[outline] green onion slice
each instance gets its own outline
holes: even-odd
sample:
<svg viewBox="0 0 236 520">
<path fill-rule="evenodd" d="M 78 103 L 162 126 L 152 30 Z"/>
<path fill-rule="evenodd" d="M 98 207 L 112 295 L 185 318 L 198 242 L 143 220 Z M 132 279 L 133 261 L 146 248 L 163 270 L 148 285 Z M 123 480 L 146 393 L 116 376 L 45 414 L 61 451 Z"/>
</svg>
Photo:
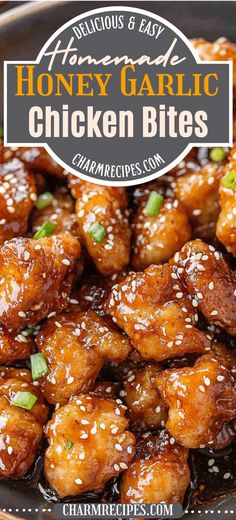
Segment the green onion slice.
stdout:
<svg viewBox="0 0 236 520">
<path fill-rule="evenodd" d="M 4 128 L 0 127 L 0 138 L 3 138 L 3 129 Z"/>
<path fill-rule="evenodd" d="M 49 236 L 53 233 L 54 230 L 56 225 L 53 223 L 49 221 L 47 221 L 42 225 L 38 231 L 34 234 L 33 239 L 37 239 L 36 240 L 44 237 Z"/>
<path fill-rule="evenodd" d="M 224 149 L 220 147 L 216 147 L 212 148 L 209 155 L 211 160 L 215 162 L 217 162 L 222 161 L 225 157 L 226 154 L 225 153 Z"/>
<path fill-rule="evenodd" d="M 236 171 L 231 171 L 226 176 L 222 178 L 222 183 L 224 187 L 231 189 L 235 189 L 236 187 Z"/>
<path fill-rule="evenodd" d="M 37 353 L 30 356 L 31 369 L 32 377 L 33 380 L 36 380 L 47 375 L 48 371 L 49 371 L 47 363 L 42 353 Z"/>
<path fill-rule="evenodd" d="M 38 197 L 35 206 L 36 204 L 36 208 L 40 210 L 45 208 L 46 207 L 51 205 L 53 201 L 53 195 L 49 192 L 45 192 Z"/>
<path fill-rule="evenodd" d="M 89 230 L 88 229 L 88 234 L 92 237 L 94 241 L 99 243 L 103 242 L 104 239 L 106 235 L 106 231 L 104 227 L 97 222 L 94 222 L 91 226 Z"/>
<path fill-rule="evenodd" d="M 157 192 L 156 191 L 152 191 L 149 196 L 146 204 L 144 209 L 144 213 L 148 216 L 152 217 L 156 216 L 159 212 L 161 208 L 164 197 Z"/>
<path fill-rule="evenodd" d="M 67 450 L 69 450 L 73 447 L 74 443 L 74 442 L 68 439 L 67 438 L 67 442 L 64 449 Z"/>
<path fill-rule="evenodd" d="M 14 406 L 15 406 L 29 410 L 31 410 L 37 400 L 37 397 L 33 394 L 30 392 L 24 392 L 18 391 L 15 395 L 11 400 L 10 404 Z"/>
</svg>

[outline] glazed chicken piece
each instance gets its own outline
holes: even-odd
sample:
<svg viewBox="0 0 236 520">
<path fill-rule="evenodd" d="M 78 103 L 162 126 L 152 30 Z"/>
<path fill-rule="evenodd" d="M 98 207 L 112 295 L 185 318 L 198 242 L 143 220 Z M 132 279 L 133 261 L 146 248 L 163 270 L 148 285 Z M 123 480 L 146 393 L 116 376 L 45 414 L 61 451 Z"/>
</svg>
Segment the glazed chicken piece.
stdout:
<svg viewBox="0 0 236 520">
<path fill-rule="evenodd" d="M 129 262 L 131 233 L 128 220 L 127 197 L 124 188 L 105 187 L 80 180 L 73 176 L 69 176 L 69 184 L 73 195 L 76 199 L 76 214 L 80 232 L 83 238 L 83 242 L 87 249 L 98 270 L 103 274 L 108 275 L 121 271 Z"/>
<path fill-rule="evenodd" d="M 0 364 L 7 363 L 11 363 L 20 360 L 28 358 L 32 351 L 33 343 L 31 337 L 23 334 L 15 334 L 4 328 L 0 326 Z"/>
<path fill-rule="evenodd" d="M 126 408 L 115 401 L 86 394 L 88 395 L 80 395 L 54 413 L 52 420 L 48 423 L 46 432 L 49 446 L 45 454 L 45 471 L 49 483 L 60 497 L 71 496 L 93 490 L 98 490 L 111 478 L 116 476 L 129 466 L 135 454 L 135 436 L 127 430 L 128 422 L 124 416 Z"/>
<path fill-rule="evenodd" d="M 137 455 L 135 460 L 127 470 L 122 474 L 121 487 L 121 503 L 158 503 L 162 502 L 169 503 L 183 503 L 185 493 L 187 488 L 190 483 L 190 473 L 187 461 L 188 455 L 188 450 L 175 442 L 175 439 L 163 430 L 159 436 L 150 435 L 141 440 L 137 447 Z"/>
<path fill-rule="evenodd" d="M 113 318 L 116 324 L 123 329 L 130 338 L 133 345 L 141 354 L 144 359 L 151 359 L 158 361 L 178 356 L 182 356 L 186 353 L 197 352 L 201 353 L 210 348 L 210 341 L 204 333 L 194 327 L 198 317 L 194 306 L 185 292 L 183 285 L 170 265 L 166 264 L 162 266 L 151 266 L 141 273 L 130 273 L 122 283 L 113 286 L 110 296 L 106 304 L 107 311 Z"/>
<path fill-rule="evenodd" d="M 221 211 L 217 223 L 216 234 L 218 239 L 225 247 L 229 253 L 236 257 L 236 172 L 236 146 L 234 146 L 231 151 L 229 163 L 225 166 L 225 175 L 221 178 L 219 191 L 220 195 L 220 203 Z M 233 175 L 234 180 L 231 179 L 233 171 Z"/>
<path fill-rule="evenodd" d="M 9 329 L 23 329 L 27 324 L 35 325 L 53 311 L 59 311 L 67 306 L 74 279 L 76 266 L 80 253 L 80 244 L 69 232 L 63 234 L 36 240 L 25 238 L 16 238 L 4 244 L 0 250 L 0 324 Z"/>
<path fill-rule="evenodd" d="M 177 200 L 166 199 L 162 205 L 160 210 L 156 216 L 147 216 L 141 206 L 134 217 L 133 226 L 134 246 L 133 255 L 131 263 L 135 270 L 140 270 L 145 268 L 152 264 L 159 264 L 168 261 L 175 252 L 191 238 L 191 229 L 186 211 L 181 203 Z"/>
<path fill-rule="evenodd" d="M 192 39 L 191 42 L 196 50 L 201 60 L 206 61 L 233 61 L 233 84 L 236 88 L 236 69 L 235 65 L 236 59 L 236 45 L 224 37 L 221 37 L 213 42 L 209 42 L 201 38 Z"/>
<path fill-rule="evenodd" d="M 193 367 L 189 367 L 178 369 L 166 370 L 157 375 L 156 380 L 157 387 L 163 398 L 170 407 L 168 420 L 166 426 L 171 435 L 173 435 L 179 443 L 189 448 L 197 448 L 207 446 L 214 447 L 217 437 L 220 433 L 225 422 L 233 420 L 236 416 L 236 389 L 233 377 L 228 367 L 224 365 L 224 359 L 210 354 L 205 354 L 197 360 Z"/>
<path fill-rule="evenodd" d="M 153 364 L 148 364 L 143 368 L 128 371 L 128 376 L 124 382 L 124 399 L 128 409 L 127 414 L 130 423 L 133 429 L 140 431 L 146 431 L 150 429 L 156 429 L 165 424 L 168 414 L 168 409 L 154 383 L 157 373 L 161 371 L 161 366 Z"/>
<path fill-rule="evenodd" d="M 0 436 L 1 440 L 0 447 L 0 476 L 10 478 L 21 477 L 25 475 L 36 458 L 40 447 L 43 433 L 43 426 L 46 422 L 48 417 L 48 409 L 36 383 L 31 382 L 30 372 L 24 369 L 7 369 L 3 367 L 0 370 Z M 10 404 L 18 392 L 29 392 L 34 395 L 37 399 L 31 410 Z"/>
<path fill-rule="evenodd" d="M 32 216 L 32 228 L 33 234 L 37 232 L 45 222 L 49 221 L 56 225 L 54 229 L 52 234 L 62 233 L 68 231 L 75 236 L 79 236 L 79 231 L 76 219 L 75 213 L 74 202 L 68 191 L 66 187 L 60 187 L 53 193 L 53 197 L 52 204 L 42 209 L 35 209 Z"/>
<path fill-rule="evenodd" d="M 61 179 L 65 178 L 68 172 L 65 171 L 64 168 L 59 165 L 49 154 L 44 148 L 38 147 L 21 147 L 12 149 L 16 157 L 17 157 L 29 167 L 35 170 L 49 173 L 50 174 Z"/>
<path fill-rule="evenodd" d="M 118 362 L 124 361 L 127 357 L 131 349 L 129 339 L 112 328 L 105 320 L 94 312 L 89 312 L 83 312 L 59 314 L 47 320 L 37 337 L 36 341 L 38 349 L 46 358 L 49 369 L 48 375 L 40 380 L 42 390 L 47 400 L 51 403 L 65 404 L 71 396 L 91 390 L 105 360 L 112 360 Z"/>
<path fill-rule="evenodd" d="M 35 183 L 33 175 L 28 171 L 22 162 L 17 159 L 13 159 L 0 165 L 0 244 L 14 237 L 23 235 L 27 232 L 29 216 L 37 197 Z"/>
<path fill-rule="evenodd" d="M 224 259 L 222 253 L 216 251 L 214 247 L 205 243 L 200 240 L 196 240 L 188 243 L 183 247 L 181 251 L 174 256 L 173 264 L 177 265 L 177 272 L 181 271 L 180 276 L 183 278 L 189 292 L 192 296 L 195 305 L 209 321 L 219 325 L 233 335 L 236 335 L 236 279 L 235 274 L 230 268 Z"/>
<path fill-rule="evenodd" d="M 207 240 L 214 239 L 216 224 L 220 210 L 219 205 L 219 183 L 224 171 L 222 164 L 208 163 L 198 171 L 186 174 L 176 179 L 175 190 L 176 196 L 185 208 L 193 228 L 193 236 Z"/>
</svg>

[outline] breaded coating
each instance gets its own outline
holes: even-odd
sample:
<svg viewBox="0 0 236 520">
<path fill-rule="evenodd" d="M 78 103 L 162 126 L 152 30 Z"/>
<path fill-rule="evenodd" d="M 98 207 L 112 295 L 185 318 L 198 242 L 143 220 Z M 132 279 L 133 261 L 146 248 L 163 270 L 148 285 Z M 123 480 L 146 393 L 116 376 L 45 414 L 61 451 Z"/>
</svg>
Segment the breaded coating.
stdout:
<svg viewBox="0 0 236 520">
<path fill-rule="evenodd" d="M 40 380 L 40 384 L 43 392 L 49 403 L 64 405 L 72 395 L 77 395 L 82 392 L 91 390 L 105 360 L 112 360 L 118 362 L 124 361 L 127 357 L 131 349 L 130 343 L 128 338 L 112 328 L 105 320 L 94 312 L 68 312 L 63 314 L 59 314 L 49 319 L 38 334 L 36 341 L 38 349 L 46 358 L 49 369 L 48 375 Z"/>
<path fill-rule="evenodd" d="M 0 436 L 1 440 L 0 447 L 0 476 L 10 478 L 21 477 L 25 475 L 36 458 L 40 447 L 43 433 L 43 426 L 46 422 L 48 417 L 48 407 L 45 405 L 44 400 L 36 383 L 31 383 L 30 372 L 22 369 L 22 378 L 20 373 L 21 369 L 10 369 L 0 368 Z M 30 411 L 10 404 L 17 392 L 30 392 L 38 399 Z"/>
<path fill-rule="evenodd" d="M 233 420 L 236 416 L 236 390 L 234 380 L 230 371 L 224 364 L 223 358 L 209 354 L 205 354 L 197 360 L 193 367 L 189 367 L 178 369 L 166 370 L 157 375 L 156 380 L 156 384 L 163 398 L 170 407 L 168 419 L 166 425 L 167 429 L 176 439 L 181 444 L 189 448 L 197 448 L 205 446 L 209 446 L 213 447 L 216 442 L 218 433 L 220 433 L 225 422 Z"/>
<path fill-rule="evenodd" d="M 122 283 L 113 286 L 110 296 L 106 304 L 107 311 L 118 326 L 122 328 L 130 338 L 133 345 L 141 354 L 143 358 L 159 361 L 173 357 L 182 356 L 186 353 L 198 352 L 203 354 L 210 346 L 210 341 L 204 333 L 194 327 L 198 317 L 194 306 L 187 295 L 183 286 L 173 268 L 169 264 L 161 266 L 151 266 L 141 273 L 130 273 Z"/>
<path fill-rule="evenodd" d="M 34 177 L 26 168 L 22 162 L 15 158 L 0 165 L 0 244 L 14 237 L 23 235 L 27 232 L 29 216 L 37 197 Z"/>
<path fill-rule="evenodd" d="M 149 364 L 144 367 L 145 368 L 130 370 L 127 377 L 124 381 L 124 399 L 127 406 L 127 415 L 132 428 L 138 431 L 145 431 L 159 427 L 164 425 L 168 416 L 168 409 L 154 383 L 157 373 L 162 370 L 159 365 Z"/>
<path fill-rule="evenodd" d="M 233 84 L 235 88 L 236 86 L 236 44 L 231 42 L 225 37 L 220 37 L 213 42 L 209 42 L 202 38 L 191 39 L 191 42 L 198 54 L 201 60 L 206 61 L 233 61 Z"/>
<path fill-rule="evenodd" d="M 216 251 L 214 247 L 199 240 L 188 242 L 174 257 L 173 263 L 177 266 L 177 272 L 181 271 L 180 276 L 183 278 L 189 292 L 192 296 L 196 306 L 209 321 L 217 324 L 226 329 L 231 334 L 236 335 L 236 279 L 235 272 L 232 271 L 224 259 L 222 253 Z"/>
<path fill-rule="evenodd" d="M 55 227 L 52 234 L 64 233 L 62 232 L 68 231 L 75 236 L 79 236 L 79 232 L 78 225 L 76 219 L 75 211 L 74 202 L 68 191 L 66 187 L 60 186 L 53 194 L 53 199 L 52 204 L 42 209 L 35 209 L 33 212 L 31 221 L 32 223 L 32 231 L 34 235 L 44 223 L 44 222 L 49 221 L 55 224 Z"/>
<path fill-rule="evenodd" d="M 0 326 L 0 364 L 7 363 L 11 363 L 20 360 L 28 358 L 32 351 L 33 343 L 31 337 L 23 334 L 15 334 Z"/>
<path fill-rule="evenodd" d="M 126 267 L 129 262 L 130 250 L 130 241 L 131 233 L 128 220 L 127 197 L 126 192 L 124 188 L 118 188 L 102 186 L 83 181 L 73 176 L 69 176 L 69 184 L 71 188 L 72 194 L 76 199 L 76 214 L 81 234 L 83 238 L 83 242 L 97 268 L 102 274 L 109 275 L 120 271 Z M 105 235 L 99 243 L 89 234 L 92 226 L 96 223 L 103 228 Z"/>
<path fill-rule="evenodd" d="M 66 307 L 72 287 L 77 262 L 80 255 L 80 244 L 69 232 L 63 234 L 39 239 L 17 238 L 5 243 L 0 250 L 0 323 L 8 329 L 23 329 L 27 324 L 34 325 L 47 316 L 50 312 L 59 311 Z"/>
<path fill-rule="evenodd" d="M 234 146 L 231 151 L 229 163 L 225 166 L 225 175 L 221 178 L 219 191 L 220 195 L 220 205 L 221 209 L 217 223 L 216 232 L 217 237 L 219 241 L 223 244 L 229 253 L 236 257 L 236 186 L 229 188 L 225 186 L 225 180 L 230 173 L 231 172 L 236 172 L 236 146 Z"/>
<path fill-rule="evenodd" d="M 93 490 L 98 490 L 111 478 L 116 476 L 129 466 L 135 454 L 135 436 L 127 430 L 128 422 L 124 415 L 126 409 L 115 401 L 86 394 L 88 395 L 80 395 L 54 413 L 52 420 L 48 423 L 46 432 L 49 446 L 45 454 L 45 472 L 49 483 L 60 497 L 71 496 Z"/>
<path fill-rule="evenodd" d="M 38 171 L 46 172 L 60 179 L 64 179 L 68 172 L 65 171 L 63 167 L 62 167 L 52 158 L 44 148 L 38 147 L 21 147 L 17 148 L 14 148 L 14 153 L 16 157 L 17 157 L 29 167 Z"/>
<path fill-rule="evenodd" d="M 214 163 L 208 163 L 198 171 L 186 174 L 176 179 L 175 184 L 175 192 L 178 199 L 185 207 L 193 229 L 193 236 L 207 240 L 211 240 L 215 235 L 216 224 L 220 210 L 219 205 L 219 183 L 224 171 L 222 164 Z"/>
<path fill-rule="evenodd" d="M 191 229 L 188 217 L 184 206 L 177 200 L 166 199 L 157 215 L 153 217 L 146 215 L 141 206 L 134 217 L 133 226 L 133 230 L 134 244 L 133 255 L 131 263 L 134 270 L 140 270 L 145 268 L 152 264 L 160 264 L 169 260 L 174 253 L 180 249 L 191 237 Z"/>
<path fill-rule="evenodd" d="M 169 436 L 169 434 L 163 430 L 159 436 L 149 435 L 144 438 L 137 447 L 137 457 L 128 470 L 122 474 L 121 487 L 121 503 L 158 503 L 162 502 L 171 503 L 183 503 L 185 493 L 187 488 L 190 483 L 190 473 L 187 461 L 188 453 L 187 449 L 177 444 L 174 438 Z"/>
</svg>

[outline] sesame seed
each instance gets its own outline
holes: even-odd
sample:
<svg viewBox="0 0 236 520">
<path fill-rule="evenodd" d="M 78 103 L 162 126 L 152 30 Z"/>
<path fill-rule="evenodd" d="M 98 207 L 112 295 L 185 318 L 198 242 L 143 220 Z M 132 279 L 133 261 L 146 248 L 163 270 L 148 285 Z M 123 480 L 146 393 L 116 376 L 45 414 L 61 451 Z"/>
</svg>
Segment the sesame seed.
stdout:
<svg viewBox="0 0 236 520">
<path fill-rule="evenodd" d="M 219 313 L 218 312 L 217 310 L 213 310 L 210 314 L 210 316 L 215 316 Z"/>
<path fill-rule="evenodd" d="M 9 455 L 11 455 L 13 451 L 13 448 L 10 446 L 8 446 L 7 451 Z"/>
<path fill-rule="evenodd" d="M 114 466 L 113 466 L 115 471 L 120 471 L 120 468 L 118 464 L 114 464 Z"/>
<path fill-rule="evenodd" d="M 133 450 L 131 449 L 133 448 L 128 446 L 127 448 L 127 452 L 130 454 L 131 454 Z"/>
<path fill-rule="evenodd" d="M 175 442 L 175 438 L 173 437 L 171 437 L 169 443 L 170 441 L 170 443 L 172 446 Z"/>
<path fill-rule="evenodd" d="M 77 478 L 76 480 L 75 478 L 75 483 L 79 485 L 80 485 L 84 482 L 79 478 Z"/>
<path fill-rule="evenodd" d="M 161 409 L 160 405 L 159 407 L 158 405 L 155 409 L 155 411 L 158 415 L 160 413 Z"/>
<path fill-rule="evenodd" d="M 209 290 L 213 290 L 214 286 L 214 283 L 212 282 L 210 282 L 208 286 Z"/>
<path fill-rule="evenodd" d="M 68 259 L 64 258 L 62 261 L 63 264 L 69 266 L 70 265 L 70 261 Z"/>
<path fill-rule="evenodd" d="M 230 472 L 226 472 L 223 476 L 224 479 L 228 479 L 231 478 L 231 473 Z"/>
<path fill-rule="evenodd" d="M 215 461 L 215 459 L 213 458 L 211 459 L 209 459 L 208 462 L 208 466 L 210 466 L 210 467 L 214 465 Z"/>
<path fill-rule="evenodd" d="M 67 383 L 70 384 L 74 381 L 74 377 L 70 376 L 72 377 L 70 377 L 67 379 Z"/>
<path fill-rule="evenodd" d="M 217 377 L 217 381 L 222 382 L 224 380 L 224 376 L 222 375 L 218 375 Z"/>
<path fill-rule="evenodd" d="M 115 449 L 118 451 L 123 451 L 123 449 L 121 445 L 119 444 L 115 444 Z"/>
<path fill-rule="evenodd" d="M 78 458 L 81 460 L 84 460 L 85 458 L 85 453 L 80 453 Z"/>
<path fill-rule="evenodd" d="M 19 317 L 27 318 L 26 317 L 26 313 L 22 311 L 19 311 L 18 313 Z"/>
</svg>

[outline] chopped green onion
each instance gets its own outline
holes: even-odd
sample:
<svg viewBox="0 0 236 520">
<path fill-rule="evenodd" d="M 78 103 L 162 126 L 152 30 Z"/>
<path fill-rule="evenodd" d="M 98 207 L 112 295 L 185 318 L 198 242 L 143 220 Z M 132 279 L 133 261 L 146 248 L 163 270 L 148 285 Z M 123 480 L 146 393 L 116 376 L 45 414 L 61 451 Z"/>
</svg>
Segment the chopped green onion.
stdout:
<svg viewBox="0 0 236 520">
<path fill-rule="evenodd" d="M 47 221 L 42 225 L 38 231 L 34 234 L 33 239 L 37 239 L 36 240 L 44 237 L 49 236 L 53 233 L 54 230 L 56 225 L 53 223 L 49 221 Z"/>
<path fill-rule="evenodd" d="M 37 400 L 37 397 L 33 394 L 30 392 L 24 392 L 18 391 L 12 399 L 11 398 L 10 404 L 14 406 L 15 406 L 29 410 L 31 410 Z"/>
<path fill-rule="evenodd" d="M 211 160 L 215 162 L 218 162 L 223 160 L 224 159 L 226 154 L 225 153 L 224 149 L 220 147 L 214 147 L 216 148 L 212 148 L 209 155 Z"/>
<path fill-rule="evenodd" d="M 0 138 L 4 137 L 3 136 L 3 129 L 4 128 L 0 127 Z"/>
<path fill-rule="evenodd" d="M 144 209 L 144 213 L 148 216 L 154 217 L 155 216 L 158 214 L 161 208 L 164 197 L 157 192 L 156 191 L 152 191 L 149 196 L 146 204 Z"/>
<path fill-rule="evenodd" d="M 64 449 L 66 450 L 70 450 L 73 446 L 74 444 L 75 443 L 70 440 L 68 438 L 67 441 L 66 445 Z"/>
<path fill-rule="evenodd" d="M 88 231 L 88 233 L 93 239 L 95 241 L 99 243 L 103 242 L 104 239 L 106 235 L 106 231 L 104 227 L 97 222 L 94 222 Z"/>
<path fill-rule="evenodd" d="M 45 192 L 38 197 L 35 206 L 36 204 L 36 208 L 40 210 L 46 208 L 46 207 L 51 205 L 53 201 L 53 195 L 49 192 Z"/>
<path fill-rule="evenodd" d="M 232 171 L 228 173 L 228 175 L 222 178 L 222 183 L 224 187 L 231 189 L 235 189 L 236 187 L 236 171 Z"/>
<path fill-rule="evenodd" d="M 33 380 L 36 380 L 47 375 L 48 371 L 48 366 L 46 361 L 42 353 L 38 353 L 30 356 L 31 369 L 32 377 Z"/>
</svg>

